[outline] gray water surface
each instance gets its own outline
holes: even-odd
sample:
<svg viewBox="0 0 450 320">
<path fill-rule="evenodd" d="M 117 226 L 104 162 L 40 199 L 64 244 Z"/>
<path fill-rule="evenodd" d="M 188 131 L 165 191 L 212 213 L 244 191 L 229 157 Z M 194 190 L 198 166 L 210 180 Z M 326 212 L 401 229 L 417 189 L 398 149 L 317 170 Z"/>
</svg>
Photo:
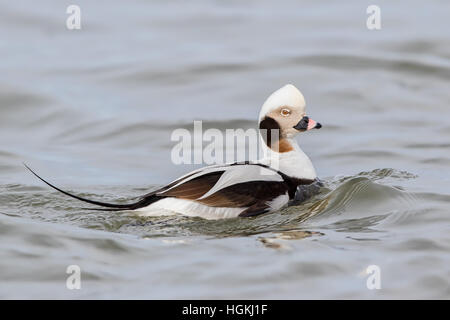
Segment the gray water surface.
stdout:
<svg viewBox="0 0 450 320">
<path fill-rule="evenodd" d="M 450 298 L 450 89 L 450 3 L 443 1 L 378 1 L 382 16 L 382 30 L 370 31 L 366 28 L 367 3 L 355 0 L 342 3 L 247 1 L 142 2 L 78 1 L 82 14 L 82 30 L 66 30 L 66 3 L 58 1 L 0 1 L 0 298 L 243 298 L 248 299 L 351 298 Z M 85 197 L 103 201 L 127 202 L 178 177 L 197 166 L 172 164 L 169 154 L 175 143 L 169 137 L 175 128 L 193 129 L 193 120 L 204 120 L 204 126 L 221 129 L 255 127 L 259 109 L 268 95 L 286 83 L 294 83 L 305 95 L 309 116 L 323 124 L 322 130 L 301 134 L 298 142 L 312 160 L 324 185 L 317 195 L 303 203 L 275 213 L 247 219 L 208 220 L 178 216 L 142 218 L 125 213 L 96 212 L 80 209 L 86 205 L 49 189 L 22 167 L 24 161 L 54 184 Z M 75 264 L 81 267 L 82 290 L 66 289 L 66 267 Z M 373 264 L 381 269 L 381 290 L 368 290 L 366 268 Z"/>
</svg>

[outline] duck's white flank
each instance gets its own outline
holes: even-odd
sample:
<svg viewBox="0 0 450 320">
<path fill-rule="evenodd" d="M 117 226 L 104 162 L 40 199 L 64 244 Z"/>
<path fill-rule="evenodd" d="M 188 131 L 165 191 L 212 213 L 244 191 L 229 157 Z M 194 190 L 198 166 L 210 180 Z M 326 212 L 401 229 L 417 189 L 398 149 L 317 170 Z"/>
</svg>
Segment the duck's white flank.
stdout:
<svg viewBox="0 0 450 320">
<path fill-rule="evenodd" d="M 176 213 L 188 216 L 196 216 L 211 220 L 236 217 L 247 208 L 211 207 L 194 201 L 176 198 L 164 198 L 146 207 L 135 210 L 140 216 L 155 216 L 168 215 Z"/>
</svg>

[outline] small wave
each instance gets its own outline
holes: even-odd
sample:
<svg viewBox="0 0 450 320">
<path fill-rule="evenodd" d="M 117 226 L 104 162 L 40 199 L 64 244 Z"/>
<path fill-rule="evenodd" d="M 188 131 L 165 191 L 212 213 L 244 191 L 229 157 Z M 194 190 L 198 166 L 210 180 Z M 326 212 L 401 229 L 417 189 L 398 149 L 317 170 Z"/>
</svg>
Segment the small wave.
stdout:
<svg viewBox="0 0 450 320">
<path fill-rule="evenodd" d="M 108 81 L 114 82 L 140 84 L 156 83 L 158 84 L 165 83 L 173 85 L 183 83 L 187 83 L 191 81 L 196 77 L 210 77 L 219 74 L 228 73 L 232 73 L 235 75 L 255 68 L 256 66 L 249 64 L 224 63 L 222 64 L 216 63 L 206 64 L 202 63 L 197 65 L 181 67 L 173 70 L 167 70 L 163 71 L 155 69 L 153 66 L 148 66 L 143 68 L 127 70 L 122 71 L 119 75 L 110 77 Z"/>
<path fill-rule="evenodd" d="M 51 99 L 46 96 L 39 94 L 32 93 L 28 92 L 24 92 L 20 90 L 7 87 L 0 87 L 0 104 L 2 107 L 0 110 L 2 116 L 5 116 L 9 113 L 18 111 L 18 108 L 34 108 L 38 105 L 45 105 L 50 103 Z"/>
<path fill-rule="evenodd" d="M 151 123 L 145 122 L 131 123 L 123 125 L 118 128 L 117 127 L 111 128 L 108 122 L 98 122 L 79 125 L 65 130 L 54 137 L 55 140 L 61 140 L 65 141 L 91 143 L 106 142 L 114 144 L 121 144 L 124 140 L 129 146 L 133 140 L 137 143 L 143 140 L 147 143 L 149 138 L 157 134 L 167 134 L 167 140 L 170 140 L 170 132 L 179 129 L 185 129 L 189 131 L 193 131 L 194 126 L 193 122 L 169 123 Z M 245 129 L 256 127 L 256 121 L 243 119 L 234 119 L 225 121 L 211 120 L 202 121 L 202 130 L 213 128 L 225 131 L 227 129 L 236 129 L 240 128 Z"/>
<path fill-rule="evenodd" d="M 417 74 L 434 76 L 444 79 L 449 79 L 449 70 L 447 66 L 441 65 L 435 65 L 415 60 L 395 59 L 391 59 L 375 57 L 370 57 L 346 55 L 315 55 L 313 56 L 304 56 L 293 58 L 291 61 L 292 63 L 301 64 L 315 65 L 328 68 L 333 68 L 342 69 L 347 71 L 352 69 L 355 70 L 378 69 L 383 69 L 389 72 L 393 72 L 394 71 L 417 75 Z"/>
<path fill-rule="evenodd" d="M 401 153 L 391 151 L 381 150 L 354 150 L 351 152 L 345 152 L 343 151 L 339 152 L 335 152 L 327 154 L 327 157 L 331 159 L 352 158 L 364 158 L 362 159 L 371 158 L 375 158 L 384 159 L 388 158 L 397 159 L 402 157 Z"/>
<path fill-rule="evenodd" d="M 390 168 L 385 168 L 383 169 L 376 169 L 369 171 L 364 171 L 357 174 L 357 176 L 362 176 L 367 177 L 373 181 L 380 180 L 388 178 L 390 178 L 398 180 L 407 180 L 414 179 L 418 177 L 416 174 L 410 173 L 406 171 L 403 171 Z"/>
<path fill-rule="evenodd" d="M 360 231 L 381 221 L 390 214 L 397 211 L 402 211 L 412 207 L 417 200 L 413 194 L 403 191 L 396 187 L 386 184 L 392 181 L 410 180 L 418 176 L 408 172 L 388 168 L 362 172 L 353 176 L 337 177 L 325 180 L 325 186 L 319 195 L 308 204 L 306 217 L 314 220 L 313 225 L 317 222 L 326 228 L 353 230 L 358 230 Z M 303 215 L 302 221 L 306 221 Z M 326 225 L 322 225 L 325 221 Z"/>
<path fill-rule="evenodd" d="M 431 142 L 427 143 L 415 143 L 406 145 L 406 148 L 421 149 L 435 149 L 433 148 L 439 149 L 446 148 L 450 148 L 450 143 L 436 143 Z"/>
</svg>

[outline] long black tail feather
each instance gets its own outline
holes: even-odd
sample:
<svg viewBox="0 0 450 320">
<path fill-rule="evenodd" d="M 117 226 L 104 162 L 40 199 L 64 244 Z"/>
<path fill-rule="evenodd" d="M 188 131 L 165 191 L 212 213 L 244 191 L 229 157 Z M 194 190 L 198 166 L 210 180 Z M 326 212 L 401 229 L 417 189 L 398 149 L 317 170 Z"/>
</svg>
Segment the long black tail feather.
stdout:
<svg viewBox="0 0 450 320">
<path fill-rule="evenodd" d="M 45 180 L 36 173 L 29 167 L 24 163 L 22 164 L 34 175 L 39 179 L 52 188 L 68 196 L 84 202 L 86 202 L 95 205 L 104 207 L 110 209 L 86 208 L 85 209 L 91 210 L 114 211 L 133 210 L 144 207 L 162 198 L 158 196 L 154 193 L 150 193 L 138 201 L 134 203 L 126 204 L 119 204 L 107 203 L 88 199 L 72 194 L 57 187 Z"/>
</svg>

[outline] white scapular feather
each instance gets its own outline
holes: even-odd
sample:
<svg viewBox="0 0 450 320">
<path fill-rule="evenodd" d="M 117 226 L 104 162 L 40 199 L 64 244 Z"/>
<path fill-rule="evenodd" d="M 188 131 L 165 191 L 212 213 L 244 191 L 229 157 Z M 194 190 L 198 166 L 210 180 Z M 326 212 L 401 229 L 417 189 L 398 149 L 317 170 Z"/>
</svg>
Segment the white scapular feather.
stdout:
<svg viewBox="0 0 450 320">
<path fill-rule="evenodd" d="M 253 181 L 283 181 L 283 178 L 279 174 L 272 170 L 256 165 L 239 165 L 235 166 L 230 166 L 222 175 L 215 185 L 206 193 L 198 199 L 203 199 L 223 189 L 232 185 Z"/>
</svg>

